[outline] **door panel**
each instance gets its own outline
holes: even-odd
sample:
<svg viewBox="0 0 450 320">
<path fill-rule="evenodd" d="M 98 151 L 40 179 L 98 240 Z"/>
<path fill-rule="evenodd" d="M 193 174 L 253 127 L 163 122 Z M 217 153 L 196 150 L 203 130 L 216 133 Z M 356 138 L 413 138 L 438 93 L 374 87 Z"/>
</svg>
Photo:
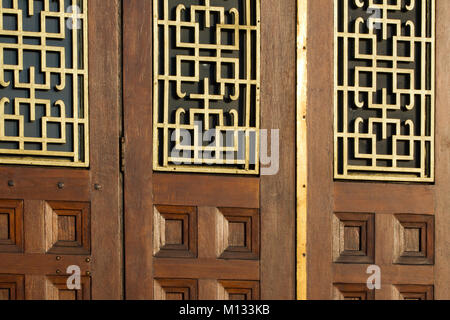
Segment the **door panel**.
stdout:
<svg viewBox="0 0 450 320">
<path fill-rule="evenodd" d="M 18 65 L 2 65 L 1 78 L 10 81 L 9 85 L 2 83 L 2 97 L 8 96 L 9 102 L 2 101 L 0 120 L 4 125 L 12 116 L 8 112 L 8 103 L 29 106 L 14 115 L 26 129 L 17 131 L 17 137 L 11 138 L 10 124 L 0 126 L 3 131 L 0 136 L 1 162 L 11 164 L 0 167 L 0 298 L 5 299 L 57 299 L 72 300 L 120 298 L 122 294 L 121 283 L 120 228 L 120 184 L 118 162 L 119 121 L 118 38 L 118 1 L 97 1 L 51 2 L 46 0 L 41 2 L 30 1 L 3 1 L 3 13 L 18 17 L 16 29 L 6 26 L 0 33 L 25 39 L 16 52 L 21 58 L 16 61 Z M 81 273 L 80 290 L 69 290 L 67 286 L 67 268 L 72 265 L 79 266 Z M 53 45 L 44 49 L 30 39 L 43 36 Z M 39 19 L 42 15 L 49 18 L 46 31 L 40 29 Z M 13 138 L 19 142 L 18 150 L 7 151 Z M 31 98 L 22 98 L 19 88 L 27 88 Z M 72 20 L 70 13 L 78 7 L 79 16 Z M 79 41 L 79 48 L 69 52 L 70 45 Z M 107 30 L 111 36 L 107 40 L 101 35 Z M 59 134 L 50 124 L 60 124 Z M 8 50 L 8 44 L 2 44 L 2 54 Z M 65 148 L 74 149 L 70 156 Z M 30 130 L 36 125 L 43 130 Z M 59 53 L 58 59 L 51 55 L 55 52 Z M 13 77 L 9 69 L 17 70 Z M 45 85 L 35 84 L 45 80 Z"/>
<path fill-rule="evenodd" d="M 295 201 L 295 137 L 295 1 L 264 1 L 259 12 L 254 7 L 259 1 L 242 1 L 238 7 L 243 21 L 254 14 L 259 14 L 262 19 L 252 18 L 254 25 L 261 23 L 261 67 L 258 61 L 258 50 L 244 55 L 257 63 L 247 64 L 247 72 L 253 68 L 253 75 L 261 79 L 260 87 L 255 87 L 256 82 L 244 85 L 248 89 L 253 86 L 256 93 L 254 103 L 260 102 L 261 113 L 253 113 L 254 119 L 247 131 L 254 132 L 255 128 L 280 129 L 280 157 L 278 174 L 267 176 L 258 176 L 259 161 L 254 167 L 243 162 L 220 168 L 208 165 L 177 167 L 167 163 L 173 161 L 164 150 L 157 150 L 165 143 L 159 135 L 159 129 L 153 136 L 150 124 L 170 130 L 171 116 L 164 120 L 162 114 L 153 112 L 163 103 L 167 111 L 176 106 L 168 98 L 167 83 L 175 80 L 166 74 L 161 76 L 160 72 L 178 70 L 154 54 L 170 42 L 159 33 L 158 48 L 154 47 L 153 28 L 168 28 L 177 24 L 176 19 L 170 22 L 162 18 L 167 11 L 169 17 L 176 16 L 176 4 L 183 4 L 189 12 L 196 5 L 199 12 L 214 12 L 219 7 L 234 5 L 220 1 L 199 1 L 193 4 L 186 1 L 139 1 L 123 2 L 124 30 L 124 55 L 125 195 L 125 241 L 126 299 L 293 299 L 295 295 Z M 205 100 L 208 76 L 199 72 L 201 88 L 197 88 L 203 100 L 197 113 L 205 113 L 209 102 Z M 193 29 L 193 47 L 210 46 L 216 50 L 222 45 L 214 44 L 203 46 L 196 41 L 195 24 L 186 22 L 184 27 Z M 247 155 L 251 154 L 251 140 L 247 140 Z M 198 61 L 210 62 L 211 58 L 199 56 Z M 208 29 L 208 19 L 203 23 L 198 27 Z M 284 60 L 272 59 L 275 54 L 284 56 Z M 241 108 L 245 103 L 240 102 L 230 108 Z M 218 18 L 211 13 L 210 25 Z M 184 94 L 174 91 L 174 99 Z M 250 4 L 254 9 L 241 11 Z M 194 130 L 190 122 L 185 130 Z M 162 9 L 152 13 L 157 4 Z M 156 65 L 159 71 L 152 77 Z M 211 100 L 220 100 L 216 94 Z"/>
<path fill-rule="evenodd" d="M 422 86 L 423 90 L 414 91 L 417 111 L 430 100 L 429 108 L 412 120 L 419 127 L 426 128 L 435 123 L 435 134 L 432 129 L 423 130 L 422 148 L 429 141 L 436 141 L 434 153 L 432 147 L 421 149 L 421 155 L 415 152 L 414 159 L 421 161 L 405 163 L 396 169 L 394 163 L 402 163 L 401 154 L 405 154 L 406 150 L 394 149 L 397 155 L 385 151 L 386 145 L 367 153 L 372 155 L 385 152 L 385 159 L 391 158 L 387 162 L 379 161 L 368 169 L 362 155 L 367 145 L 359 144 L 360 155 L 355 156 L 358 149 L 347 148 L 339 139 L 349 137 L 351 141 L 355 136 L 350 125 L 343 134 L 342 120 L 347 118 L 338 116 L 346 102 L 352 103 L 354 95 L 349 95 L 347 101 L 345 93 L 360 89 L 365 90 L 373 85 L 365 78 L 355 79 L 352 72 L 344 73 L 358 65 L 372 68 L 370 64 L 365 65 L 363 61 L 368 57 L 360 56 L 357 63 L 339 64 L 338 60 L 343 57 L 342 50 L 368 50 L 367 43 L 352 46 L 354 34 L 347 39 L 334 42 L 333 29 L 344 39 L 343 28 L 347 28 L 345 23 L 333 25 L 337 21 L 334 15 L 344 15 L 348 12 L 358 10 L 358 4 L 349 4 L 345 1 L 309 1 L 308 14 L 310 28 L 308 32 L 308 63 L 315 71 L 308 74 L 308 186 L 308 297 L 314 299 L 448 299 L 448 272 L 443 272 L 449 255 L 448 236 L 442 230 L 448 227 L 448 182 L 450 177 L 448 165 L 449 149 L 442 147 L 448 139 L 447 124 L 450 116 L 447 110 L 448 91 L 445 87 L 447 79 L 441 70 L 448 69 L 448 59 L 443 52 L 449 41 L 445 32 L 444 21 L 448 19 L 449 5 L 441 1 L 416 1 L 411 9 L 408 2 L 400 1 L 402 10 L 394 19 L 407 19 L 409 12 L 419 6 L 422 13 L 427 11 L 426 19 L 433 18 L 433 6 L 436 5 L 436 21 L 421 24 L 424 28 L 416 30 L 422 37 L 431 36 L 435 27 L 435 39 L 426 41 L 429 45 L 417 44 L 415 60 L 405 68 L 414 68 L 426 61 L 427 67 L 421 69 L 423 74 L 428 70 L 427 77 L 417 77 L 429 80 L 416 84 L 416 88 Z M 366 271 L 371 264 L 380 267 L 381 277 L 381 289 L 369 290 L 366 283 L 371 274 Z M 359 96 L 365 106 L 349 108 L 348 119 L 363 114 L 367 108 L 367 96 L 360 92 Z M 326 70 L 335 70 L 335 83 L 349 80 L 348 84 L 340 86 L 334 93 L 330 84 L 333 76 Z M 389 82 L 379 77 L 374 80 L 381 94 L 374 101 L 383 95 L 382 88 L 390 89 Z M 389 111 L 388 117 L 404 119 L 400 113 L 407 113 L 407 108 L 402 108 L 396 113 Z M 399 8 L 392 7 L 386 10 L 386 4 L 381 3 L 382 15 L 390 15 Z M 386 74 L 398 67 L 377 62 Z M 421 59 L 417 59 L 419 47 L 430 52 Z M 354 33 L 352 26 L 359 21 L 352 18 L 348 24 L 348 33 Z M 434 45 L 436 49 L 436 71 L 431 63 Z M 436 99 L 435 108 L 436 121 L 432 120 L 434 95 Z M 379 31 L 378 47 L 382 46 L 383 32 Z M 387 98 L 380 106 L 393 107 Z M 340 163 L 339 157 L 348 157 L 348 164 Z M 410 168 L 414 164 L 424 169 L 419 172 Z M 368 31 L 363 25 L 360 30 L 362 38 Z M 331 111 L 334 98 L 336 102 L 335 116 Z M 370 117 L 384 117 L 380 114 L 372 113 Z M 362 1 L 364 11 L 369 1 Z M 388 134 L 388 139 L 380 138 L 377 143 L 391 139 Z M 360 130 L 365 132 L 367 126 L 361 125 Z M 335 157 L 332 156 L 334 138 Z M 408 100 L 401 100 L 402 107 Z M 381 30 L 385 27 L 380 19 Z M 318 144 L 324 147 L 314 148 Z"/>
</svg>

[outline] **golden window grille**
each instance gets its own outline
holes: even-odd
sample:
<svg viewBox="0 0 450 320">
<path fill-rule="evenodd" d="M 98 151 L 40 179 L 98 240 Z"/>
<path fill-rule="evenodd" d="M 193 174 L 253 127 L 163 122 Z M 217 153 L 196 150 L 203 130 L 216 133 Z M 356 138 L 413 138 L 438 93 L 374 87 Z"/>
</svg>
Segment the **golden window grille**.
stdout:
<svg viewBox="0 0 450 320">
<path fill-rule="evenodd" d="M 352 0 L 335 0 L 335 72 L 334 143 L 335 147 L 334 168 L 335 179 L 434 182 L 435 91 L 435 0 L 400 0 L 396 1 Z"/>
<path fill-rule="evenodd" d="M 153 129 L 154 135 L 153 152 L 154 158 L 153 169 L 159 171 L 204 172 L 246 174 L 259 174 L 260 52 L 260 0 L 198 0 L 192 1 L 172 0 L 170 1 L 154 1 L 154 40 L 154 118 Z M 205 133 L 209 133 L 210 137 L 205 137 Z"/>
<path fill-rule="evenodd" d="M 66 7 L 67 1 L 61 0 L 45 1 L 23 0 L 0 1 L 0 163 L 33 165 L 87 167 L 89 163 L 88 81 L 88 31 L 87 0 L 71 0 L 70 5 Z"/>
</svg>

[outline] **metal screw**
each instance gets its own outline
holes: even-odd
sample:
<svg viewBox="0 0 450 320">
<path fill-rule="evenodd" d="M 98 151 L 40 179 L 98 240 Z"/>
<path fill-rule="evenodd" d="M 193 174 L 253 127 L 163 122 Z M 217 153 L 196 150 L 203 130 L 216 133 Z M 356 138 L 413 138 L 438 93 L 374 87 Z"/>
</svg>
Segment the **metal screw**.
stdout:
<svg viewBox="0 0 450 320">
<path fill-rule="evenodd" d="M 86 261 L 88 263 L 91 261 L 90 258 L 86 258 L 85 262 Z"/>
<path fill-rule="evenodd" d="M 60 261 L 61 259 L 60 255 L 59 257 L 58 255 L 56 258 L 57 261 Z"/>
<path fill-rule="evenodd" d="M 60 274 L 61 272 L 58 268 L 56 271 L 56 274 Z"/>
<path fill-rule="evenodd" d="M 59 182 L 57 186 L 58 186 L 59 189 L 63 189 L 64 187 L 64 183 L 63 182 Z"/>
<path fill-rule="evenodd" d="M 89 276 L 91 275 L 91 272 L 90 271 L 86 271 L 86 275 Z"/>
<path fill-rule="evenodd" d="M 13 180 L 9 180 L 8 182 L 8 186 L 10 187 L 14 187 L 15 184 Z"/>
<path fill-rule="evenodd" d="M 102 188 L 103 187 L 99 184 L 95 184 L 94 186 L 95 190 L 96 190 L 100 191 Z"/>
</svg>

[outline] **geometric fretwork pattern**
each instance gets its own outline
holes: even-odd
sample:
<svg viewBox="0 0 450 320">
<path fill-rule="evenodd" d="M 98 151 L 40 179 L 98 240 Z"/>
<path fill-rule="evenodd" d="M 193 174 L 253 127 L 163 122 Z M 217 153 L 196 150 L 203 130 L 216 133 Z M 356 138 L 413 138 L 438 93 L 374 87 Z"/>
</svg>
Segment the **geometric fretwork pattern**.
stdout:
<svg viewBox="0 0 450 320">
<path fill-rule="evenodd" d="M 400 181 L 434 182 L 434 149 L 435 57 L 435 0 L 335 0 L 335 107 L 334 111 L 335 179 L 342 179 Z"/>
<path fill-rule="evenodd" d="M 60 166 L 87 167 L 89 160 L 88 111 L 87 0 L 1 0 L 0 5 L 0 163 Z"/>
<path fill-rule="evenodd" d="M 259 146 L 260 48 L 260 0 L 156 0 L 154 4 L 154 112 L 153 126 L 154 134 L 154 169 L 160 171 L 210 172 L 250 174 L 259 174 Z"/>
</svg>

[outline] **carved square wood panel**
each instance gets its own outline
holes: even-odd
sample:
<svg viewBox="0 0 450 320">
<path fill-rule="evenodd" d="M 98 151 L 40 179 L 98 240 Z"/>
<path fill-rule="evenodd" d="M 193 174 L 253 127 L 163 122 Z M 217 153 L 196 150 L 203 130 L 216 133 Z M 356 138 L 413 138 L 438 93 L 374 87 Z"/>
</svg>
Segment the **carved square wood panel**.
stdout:
<svg viewBox="0 0 450 320">
<path fill-rule="evenodd" d="M 0 200 L 0 252 L 23 252 L 23 200 Z"/>
<path fill-rule="evenodd" d="M 83 202 L 49 201 L 45 203 L 45 236 L 47 253 L 58 254 L 90 254 L 91 245 L 90 238 L 90 204 Z"/>
<path fill-rule="evenodd" d="M 217 211 L 216 221 L 217 229 L 217 247 L 218 257 L 224 259 L 259 259 L 259 227 L 260 229 L 259 212 L 257 209 L 227 208 L 219 208 Z"/>
<path fill-rule="evenodd" d="M 375 229 L 375 219 L 374 214 L 366 213 L 335 213 L 333 217 L 333 254 L 334 262 L 339 263 L 374 263 L 375 251 L 375 239 L 374 235 Z"/>
<path fill-rule="evenodd" d="M 25 281 L 23 275 L 8 275 L 0 274 L 0 300 L 25 300 Z"/>
<path fill-rule="evenodd" d="M 426 265 L 430 265 L 434 264 L 434 216 L 430 215 L 395 214 L 394 232 L 395 236 L 394 259 L 394 263 L 399 264 Z"/>
<path fill-rule="evenodd" d="M 434 300 L 434 289 L 433 285 L 414 285 L 402 284 L 398 284 L 394 286 L 394 298 L 401 300 Z"/>
<path fill-rule="evenodd" d="M 64 276 L 49 275 L 47 278 L 47 298 L 50 300 L 91 300 L 91 278 L 87 276 L 81 276 L 80 282 L 81 288 L 78 290 L 75 289 L 71 290 L 67 288 L 67 282 L 68 276 Z"/>
<path fill-rule="evenodd" d="M 334 299 L 337 300 L 375 300 L 375 295 L 374 290 L 369 290 L 366 284 L 354 283 L 334 283 Z"/>
<path fill-rule="evenodd" d="M 197 280 L 191 279 L 154 279 L 154 300 L 198 300 L 198 284 Z"/>
<path fill-rule="evenodd" d="M 158 205 L 154 207 L 154 254 L 156 257 L 171 258 L 193 258 L 197 256 L 197 207 L 171 206 Z"/>
<path fill-rule="evenodd" d="M 259 281 L 245 281 L 223 280 L 218 281 L 219 286 L 218 291 L 218 300 L 259 300 L 260 296 Z"/>
</svg>

